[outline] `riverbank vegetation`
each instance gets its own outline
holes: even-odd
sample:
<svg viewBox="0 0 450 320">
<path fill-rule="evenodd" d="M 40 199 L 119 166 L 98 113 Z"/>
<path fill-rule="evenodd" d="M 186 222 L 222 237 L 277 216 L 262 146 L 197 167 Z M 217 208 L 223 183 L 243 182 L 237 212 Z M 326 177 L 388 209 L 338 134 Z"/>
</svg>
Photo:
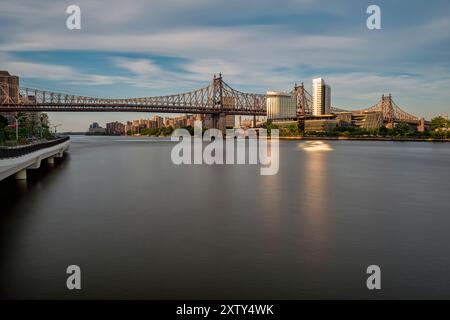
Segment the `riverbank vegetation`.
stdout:
<svg viewBox="0 0 450 320">
<path fill-rule="evenodd" d="M 12 123 L 9 123 L 7 118 L 0 114 L 0 145 L 7 145 L 26 144 L 31 141 L 48 139 L 53 137 L 53 134 L 50 132 L 48 118 L 47 114 L 43 113 L 24 113 L 20 112 L 15 117 L 16 121 Z M 16 122 L 18 125 L 18 129 L 16 132 Z"/>
<path fill-rule="evenodd" d="M 440 116 L 432 119 L 429 130 L 425 130 L 424 132 L 420 132 L 412 128 L 406 123 L 399 123 L 392 129 L 385 126 L 374 129 L 369 129 L 352 126 L 339 126 L 328 132 L 303 132 L 303 129 L 300 124 L 290 124 L 287 126 L 280 127 L 269 121 L 262 126 L 270 133 L 272 129 L 278 129 L 281 137 L 353 137 L 357 137 L 406 138 L 421 138 L 441 140 L 450 139 L 450 121 L 443 117 Z"/>
<path fill-rule="evenodd" d="M 142 136 L 162 136 L 160 137 L 166 136 L 170 136 L 174 130 L 173 127 L 169 126 L 170 127 L 152 128 L 147 128 L 140 130 L 139 134 Z M 125 134 L 129 135 L 133 135 L 135 133 L 131 131 L 129 131 Z"/>
<path fill-rule="evenodd" d="M 147 128 L 140 130 L 139 135 L 144 136 L 151 136 L 164 137 L 171 136 L 171 135 L 175 129 L 171 126 L 167 126 L 169 127 L 153 128 Z M 192 126 L 184 126 L 179 129 L 184 129 L 188 131 L 191 135 L 194 135 L 194 127 Z M 133 135 L 134 133 L 128 130 L 127 135 Z M 208 128 L 203 128 L 203 134 L 207 129 Z"/>
</svg>

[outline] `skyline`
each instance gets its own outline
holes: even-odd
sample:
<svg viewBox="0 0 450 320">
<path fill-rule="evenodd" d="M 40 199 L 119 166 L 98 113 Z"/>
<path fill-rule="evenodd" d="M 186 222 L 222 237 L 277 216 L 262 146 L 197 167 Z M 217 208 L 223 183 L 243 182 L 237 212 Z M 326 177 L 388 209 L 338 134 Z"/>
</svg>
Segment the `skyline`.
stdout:
<svg viewBox="0 0 450 320">
<path fill-rule="evenodd" d="M 310 0 L 284 1 L 275 7 L 268 1 L 240 3 L 236 1 L 213 3 L 201 0 L 177 2 L 153 1 L 150 5 L 142 1 L 133 1 L 125 6 L 114 0 L 107 8 L 97 1 L 78 1 L 82 14 L 82 30 L 68 31 L 65 26 L 67 3 L 20 1 L 0 4 L 0 25 L 2 29 L 0 56 L 1 68 L 19 76 L 22 85 L 97 97 L 135 97 L 160 95 L 187 91 L 209 82 L 214 73 L 223 72 L 226 81 L 238 90 L 263 93 L 269 90 L 290 90 L 295 82 L 304 82 L 310 92 L 312 78 L 322 77 L 333 87 L 333 106 L 357 109 L 375 104 L 381 94 L 391 92 L 401 107 L 414 114 L 428 118 L 436 115 L 449 113 L 450 64 L 447 56 L 450 46 L 450 36 L 438 30 L 446 30 L 450 27 L 449 2 L 435 0 L 432 5 L 408 1 L 387 2 L 377 1 L 382 11 L 382 30 L 367 30 L 365 23 L 367 18 L 366 7 L 372 3 L 364 1 L 331 2 L 323 1 L 318 4 Z M 127 114 L 50 114 L 50 121 L 62 124 L 61 131 L 77 131 L 95 120 L 99 122 L 124 121 L 137 115 Z"/>
</svg>

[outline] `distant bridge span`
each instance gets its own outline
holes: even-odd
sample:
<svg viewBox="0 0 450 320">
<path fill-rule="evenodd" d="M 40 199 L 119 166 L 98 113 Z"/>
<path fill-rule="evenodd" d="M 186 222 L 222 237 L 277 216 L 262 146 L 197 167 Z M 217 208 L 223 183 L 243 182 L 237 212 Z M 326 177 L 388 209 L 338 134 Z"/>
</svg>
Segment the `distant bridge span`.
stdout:
<svg viewBox="0 0 450 320">
<path fill-rule="evenodd" d="M 346 110 L 335 108 L 333 108 L 332 112 L 348 112 L 357 113 L 378 112 L 382 112 L 383 116 L 383 120 L 387 123 L 401 122 L 414 123 L 420 120 L 415 116 L 408 113 L 399 107 L 393 100 L 391 94 L 387 95 L 382 95 L 381 100 L 374 105 L 366 109 L 354 110 Z"/>
</svg>

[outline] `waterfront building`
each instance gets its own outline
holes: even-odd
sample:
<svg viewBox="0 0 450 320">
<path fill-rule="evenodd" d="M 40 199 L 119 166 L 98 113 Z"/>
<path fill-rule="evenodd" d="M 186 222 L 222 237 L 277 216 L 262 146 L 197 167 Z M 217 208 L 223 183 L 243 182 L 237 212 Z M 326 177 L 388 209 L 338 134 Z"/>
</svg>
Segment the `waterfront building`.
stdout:
<svg viewBox="0 0 450 320">
<path fill-rule="evenodd" d="M 266 96 L 267 94 L 267 117 L 269 120 L 286 119 L 292 119 L 297 117 L 296 97 L 291 94 L 286 92 L 267 91 Z"/>
<path fill-rule="evenodd" d="M 88 133 L 91 134 L 104 134 L 106 133 L 106 129 L 102 127 L 96 122 L 95 122 L 90 125 Z"/>
<path fill-rule="evenodd" d="M 321 78 L 317 78 L 312 80 L 312 92 L 313 90 L 312 99 L 312 114 L 316 116 L 324 115 L 326 114 L 330 114 L 331 110 L 331 87 L 325 83 L 325 81 Z"/>
<path fill-rule="evenodd" d="M 340 126 L 353 126 L 366 129 L 376 129 L 380 128 L 383 124 L 383 114 L 381 111 L 363 112 L 338 112 L 335 114 Z"/>
<path fill-rule="evenodd" d="M 163 117 L 156 115 L 153 117 L 153 121 L 156 122 L 156 128 L 159 128 L 164 127 L 164 121 Z"/>
<path fill-rule="evenodd" d="M 226 119 L 225 120 L 226 124 L 226 128 L 239 128 L 238 120 L 237 122 L 239 116 L 233 115 L 226 115 Z"/>
<path fill-rule="evenodd" d="M 241 119 L 241 128 L 247 129 L 248 128 L 252 128 L 253 126 L 253 120 L 248 118 L 244 118 L 246 119 Z"/>
<path fill-rule="evenodd" d="M 19 100 L 19 77 L 14 75 L 10 75 L 8 71 L 0 71 L 0 100 L 9 99 L 9 102 L 13 103 L 17 103 Z"/>
<path fill-rule="evenodd" d="M 0 102 L 14 102 L 17 97 L 18 100 L 19 92 L 19 78 L 16 76 L 10 75 L 8 71 L 0 71 Z M 0 114 L 7 119 L 9 124 L 15 123 L 15 112 L 5 112 Z"/>
<path fill-rule="evenodd" d="M 172 127 L 173 129 L 174 125 L 174 119 L 172 118 L 166 118 L 166 127 Z"/>
<path fill-rule="evenodd" d="M 235 124 L 236 128 L 241 128 L 242 122 L 242 117 L 241 115 L 237 115 L 236 117 L 235 115 Z"/>
<path fill-rule="evenodd" d="M 132 133 L 133 127 L 133 123 L 131 121 L 127 121 L 126 125 L 125 123 L 125 129 L 124 127 L 125 134 L 127 134 Z"/>
<path fill-rule="evenodd" d="M 203 118 L 203 127 L 207 129 L 212 128 L 214 128 L 214 123 L 212 115 L 208 114 L 205 114 Z"/>
<path fill-rule="evenodd" d="M 322 118 L 324 119 L 317 117 L 319 118 L 315 119 L 305 120 L 304 124 L 304 128 L 305 132 L 330 132 L 334 130 L 338 125 L 339 124 L 337 120 L 336 119 L 328 118 Z"/>
<path fill-rule="evenodd" d="M 125 133 L 125 125 L 121 123 L 116 121 L 116 122 L 107 123 L 106 126 L 106 134 L 111 135 L 121 135 Z"/>
</svg>

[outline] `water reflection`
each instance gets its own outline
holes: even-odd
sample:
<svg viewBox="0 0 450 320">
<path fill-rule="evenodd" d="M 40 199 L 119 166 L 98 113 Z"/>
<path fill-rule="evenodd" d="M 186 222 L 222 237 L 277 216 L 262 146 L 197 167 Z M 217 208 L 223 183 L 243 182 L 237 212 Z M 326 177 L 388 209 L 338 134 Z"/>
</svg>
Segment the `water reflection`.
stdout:
<svg viewBox="0 0 450 320">
<path fill-rule="evenodd" d="M 276 174 L 277 175 L 263 176 L 261 179 L 261 184 L 258 184 L 259 191 L 261 195 L 261 211 L 259 212 L 260 220 L 262 224 L 263 236 L 262 238 L 265 248 L 271 252 L 276 252 L 281 244 L 280 241 L 281 223 L 282 223 L 279 211 L 283 206 L 282 202 L 283 200 L 281 195 L 284 193 L 282 186 L 282 182 L 280 179 L 280 175 Z"/>
<path fill-rule="evenodd" d="M 330 210 L 327 199 L 330 191 L 328 179 L 329 175 L 327 162 L 329 157 L 329 153 L 317 152 L 305 154 L 304 163 L 305 176 L 302 189 L 305 193 L 304 204 L 303 234 L 310 250 L 314 254 L 310 254 L 311 262 L 315 267 L 322 267 L 326 265 L 322 261 L 328 256 L 331 242 L 330 238 Z M 318 151 L 333 150 L 330 146 L 321 142 L 315 143 L 308 143 L 305 150 L 310 151 Z"/>
<path fill-rule="evenodd" d="M 305 141 L 307 142 L 303 142 L 298 145 L 299 147 L 300 148 L 306 151 L 312 152 L 325 151 L 332 151 L 333 149 L 330 144 L 326 143 L 322 141 Z"/>
</svg>

